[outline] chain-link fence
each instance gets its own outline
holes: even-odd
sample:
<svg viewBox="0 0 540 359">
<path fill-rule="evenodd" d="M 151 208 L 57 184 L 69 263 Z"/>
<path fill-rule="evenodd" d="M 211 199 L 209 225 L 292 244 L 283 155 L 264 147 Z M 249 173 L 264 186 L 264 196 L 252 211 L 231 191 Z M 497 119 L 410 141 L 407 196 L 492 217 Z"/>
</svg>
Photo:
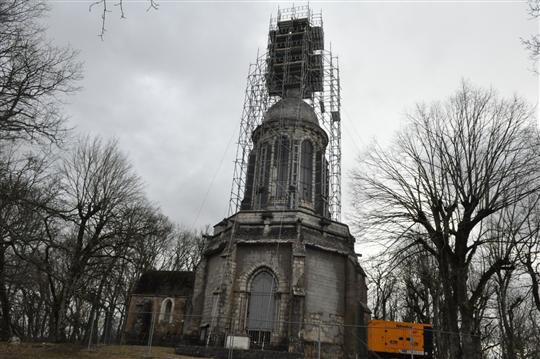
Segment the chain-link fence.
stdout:
<svg viewBox="0 0 540 359">
<path fill-rule="evenodd" d="M 179 354 L 190 355 L 203 355 L 213 358 L 332 358 L 377 359 L 393 353 L 396 358 L 430 358 L 433 352 L 433 336 L 442 334 L 446 337 L 454 334 L 434 331 L 430 326 L 424 327 L 420 325 L 410 327 L 393 325 L 373 327 L 367 325 L 348 325 L 341 320 L 293 321 L 273 321 L 250 326 L 244 325 L 240 327 L 238 318 L 189 316 L 176 318 L 169 313 L 139 312 L 136 318 L 127 321 L 122 340 L 127 344 L 147 346 L 147 352 L 150 357 L 154 346 L 174 346 Z"/>
<path fill-rule="evenodd" d="M 140 312 L 128 319 L 118 342 L 106 340 L 107 324 L 96 320 L 82 348 L 80 344 L 31 343 L 10 344 L 0 343 L 0 358 L 98 358 L 102 359 L 153 358 L 181 359 L 199 357 L 226 359 L 234 358 L 263 359 L 335 358 L 340 359 L 424 358 L 449 358 L 448 354 L 439 356 L 437 345 L 433 346 L 433 341 L 447 346 L 460 337 L 455 333 L 437 330 L 425 325 L 395 322 L 372 321 L 367 325 L 349 325 L 340 318 L 327 317 L 318 320 L 288 321 L 255 322 L 240 321 L 236 318 L 215 317 L 175 316 L 167 312 Z M 484 358 L 502 358 L 495 350 L 485 351 Z"/>
</svg>

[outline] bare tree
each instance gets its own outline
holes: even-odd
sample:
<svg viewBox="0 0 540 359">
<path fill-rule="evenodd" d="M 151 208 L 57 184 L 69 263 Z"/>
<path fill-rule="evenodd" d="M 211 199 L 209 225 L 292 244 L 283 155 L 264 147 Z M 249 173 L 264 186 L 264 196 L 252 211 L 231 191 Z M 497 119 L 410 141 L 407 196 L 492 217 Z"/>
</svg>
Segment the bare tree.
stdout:
<svg viewBox="0 0 540 359">
<path fill-rule="evenodd" d="M 540 314 L 540 194 L 530 203 L 533 203 L 532 208 L 526 217 L 526 223 L 524 223 L 525 231 L 529 235 L 529 239 L 523 242 L 522 250 L 519 257 L 521 264 L 530 278 L 531 286 L 531 292 L 535 306 Z"/>
<path fill-rule="evenodd" d="M 0 334 L 4 339 L 14 334 L 24 339 L 87 341 L 91 335 L 94 341 L 99 336 L 107 342 L 120 338 L 121 330 L 126 317 L 126 306 L 132 284 L 147 270 L 164 268 L 175 262 L 183 270 L 191 268 L 198 262 L 198 250 L 201 238 L 191 231 L 175 231 L 176 226 L 156 207 L 150 204 L 142 192 L 140 181 L 114 141 L 105 142 L 99 139 L 82 138 L 78 144 L 63 150 L 56 149 L 56 163 L 33 155 L 28 155 L 14 146 L 0 148 L 0 249 Z"/>
<path fill-rule="evenodd" d="M 500 345 L 500 356 L 504 359 L 522 359 L 537 358 L 540 354 L 540 348 L 538 344 L 540 339 L 540 313 L 535 304 L 534 292 L 535 288 L 534 278 L 527 278 L 528 272 L 527 262 L 524 266 L 518 259 L 514 265 L 509 266 L 505 271 L 498 272 L 494 279 L 495 288 L 494 295 L 499 331 L 499 335 L 496 339 Z M 524 225 L 520 230 L 513 233 L 517 240 L 523 239 L 517 252 L 518 256 L 528 257 L 527 250 L 534 241 L 530 234 L 528 226 Z M 530 213 L 522 213 L 524 217 L 529 217 Z"/>
<path fill-rule="evenodd" d="M 172 245 L 171 254 L 167 260 L 165 266 L 168 270 L 185 271 L 194 271 L 202 258 L 205 242 L 204 233 L 207 233 L 208 227 L 204 232 L 202 231 L 197 232 L 193 230 L 188 230 L 177 226 L 173 233 L 174 238 Z"/>
<path fill-rule="evenodd" d="M 76 90 L 75 82 L 81 77 L 81 65 L 75 61 L 76 52 L 69 48 L 60 48 L 53 45 L 45 39 L 43 27 L 37 23 L 47 9 L 45 2 L 26 0 L 0 0 L 0 140 L 35 140 L 43 138 L 55 142 L 61 138 L 62 126 L 64 118 L 60 110 L 63 95 L 68 94 Z"/>
<path fill-rule="evenodd" d="M 62 258 L 51 258 L 50 265 L 62 264 L 55 272 L 60 281 L 51 281 L 51 290 L 54 306 L 51 328 L 51 333 L 56 340 L 63 340 L 65 336 L 66 317 L 71 298 L 80 287 L 85 285 L 81 280 L 96 257 L 102 256 L 105 251 L 114 247 L 118 239 L 122 240 L 114 223 L 126 207 L 140 199 L 142 194 L 140 180 L 134 173 L 131 166 L 114 141 L 105 143 L 100 139 L 83 138 L 71 155 L 66 158 L 61 168 L 62 182 L 61 188 L 62 202 L 61 216 L 71 224 L 62 230 L 59 235 L 50 237 L 50 246 L 63 249 L 58 254 Z"/>
<path fill-rule="evenodd" d="M 48 182 L 46 170 L 48 162 L 46 158 L 33 155 L 25 155 L 19 154 L 17 148 L 6 149 L 0 146 L 0 301 L 2 317 L 0 328 L 0 336 L 4 338 L 9 337 L 14 333 L 11 321 L 11 302 L 8 288 L 18 274 L 21 266 L 17 266 L 20 248 L 31 245 L 38 240 L 41 234 L 41 221 L 38 214 L 41 208 L 45 207 L 51 200 L 52 193 L 44 188 Z"/>
<path fill-rule="evenodd" d="M 375 239 L 387 238 L 398 243 L 405 241 L 411 246 L 419 246 L 435 258 L 442 289 L 443 307 L 442 329 L 451 333 L 448 350 L 450 358 L 480 358 L 482 354 L 478 316 L 490 279 L 510 263 L 508 255 L 487 260 L 483 258 L 485 246 L 494 240 L 486 229 L 488 220 L 503 210 L 527 199 L 540 191 L 540 167 L 538 130 L 534 127 L 529 106 L 519 98 L 499 99 L 493 90 L 481 90 L 464 83 L 456 94 L 443 103 L 436 103 L 430 106 L 418 105 L 415 112 L 409 115 L 409 125 L 397 138 L 393 146 L 385 150 L 377 146 L 361 158 L 359 169 L 352 175 L 358 218 L 357 222 L 365 237 Z"/>
<path fill-rule="evenodd" d="M 377 263 L 367 271 L 369 278 L 369 288 L 368 292 L 370 296 L 372 315 L 374 319 L 389 320 L 398 320 L 399 305 L 397 298 L 399 297 L 400 293 L 396 276 L 385 263 Z"/>
<path fill-rule="evenodd" d="M 436 260 L 428 253 L 417 246 L 411 247 L 406 243 L 402 243 L 398 252 L 401 254 L 388 258 L 381 254 L 376 255 L 377 263 L 367 268 L 369 281 L 368 294 L 373 318 L 378 319 L 425 323 L 432 323 L 435 328 L 439 329 L 443 320 L 441 313 L 442 303 L 441 296 L 442 290 L 439 278 L 433 268 Z M 434 355 L 438 358 L 445 358 L 445 350 L 449 347 L 448 340 L 448 333 L 444 331 L 434 330 Z"/>
</svg>

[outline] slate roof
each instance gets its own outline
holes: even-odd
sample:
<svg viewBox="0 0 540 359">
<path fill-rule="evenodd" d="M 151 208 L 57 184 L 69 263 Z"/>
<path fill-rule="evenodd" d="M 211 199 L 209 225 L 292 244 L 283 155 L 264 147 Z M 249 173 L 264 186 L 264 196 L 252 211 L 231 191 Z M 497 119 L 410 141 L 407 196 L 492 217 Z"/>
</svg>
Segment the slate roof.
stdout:
<svg viewBox="0 0 540 359">
<path fill-rule="evenodd" d="M 191 271 L 146 271 L 137 282 L 133 290 L 133 294 L 151 294 L 177 296 L 189 296 L 193 293 L 193 289 L 195 276 L 195 272 Z"/>
</svg>

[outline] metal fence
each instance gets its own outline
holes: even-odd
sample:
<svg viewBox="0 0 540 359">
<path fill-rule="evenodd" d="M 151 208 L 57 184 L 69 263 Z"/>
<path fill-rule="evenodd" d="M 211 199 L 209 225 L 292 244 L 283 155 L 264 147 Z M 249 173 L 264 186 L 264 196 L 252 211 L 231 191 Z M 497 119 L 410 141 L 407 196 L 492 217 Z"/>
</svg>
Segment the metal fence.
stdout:
<svg viewBox="0 0 540 359">
<path fill-rule="evenodd" d="M 175 318 L 162 313 L 142 312 L 133 320 L 127 322 L 123 340 L 125 344 L 142 345 L 147 346 L 147 355 L 151 357 L 153 346 L 168 346 L 177 347 L 184 355 L 205 355 L 216 358 L 316 358 L 341 358 L 368 359 L 368 325 L 349 325 L 333 320 L 325 320 L 296 322 L 292 321 L 273 321 L 260 326 L 239 328 L 235 327 L 235 321 L 230 318 L 216 317 L 202 323 L 202 318 L 190 316 L 183 318 Z M 431 349 L 425 346 L 424 337 L 419 337 L 418 330 L 411 328 L 408 333 L 406 329 L 401 329 L 401 335 L 396 335 L 394 347 L 399 348 L 401 355 L 406 354 L 411 358 L 426 358 L 426 351 Z M 374 352 L 369 354 L 369 359 L 377 359 L 382 356 Z M 396 330 L 395 326 L 381 329 L 388 331 Z M 194 332 L 189 331 L 196 328 Z"/>
<path fill-rule="evenodd" d="M 365 325 L 348 325 L 336 320 L 322 320 L 297 322 L 291 321 L 273 321 L 268 325 L 262 325 L 258 328 L 237 328 L 232 318 L 214 317 L 202 324 L 202 318 L 191 316 L 182 317 L 158 312 L 143 312 L 127 321 L 120 343 L 108 341 L 106 333 L 107 327 L 104 322 L 98 321 L 96 325 L 89 329 L 92 333 L 85 342 L 83 350 L 97 353 L 97 357 L 116 359 L 123 358 L 179 358 L 174 352 L 176 348 L 181 349 L 186 357 L 197 356 L 225 359 L 236 358 L 279 359 L 294 358 L 311 358 L 378 359 L 384 356 L 374 351 L 368 354 L 368 337 L 375 334 Z M 48 357 L 80 357 L 76 352 L 82 349 L 80 344 L 65 344 L 61 349 L 61 344 L 45 343 L 0 343 L 0 358 L 37 358 L 48 352 Z M 386 338 L 384 342 L 399 346 L 400 358 L 428 358 L 424 351 L 429 351 L 424 340 L 412 329 L 402 328 L 400 332 Z M 483 337 L 484 358 L 503 358 L 495 334 L 490 342 Z M 435 342 L 451 341 L 459 334 L 438 330 L 429 330 Z M 395 327 L 379 327 L 385 331 L 397 330 Z M 433 351 L 433 358 L 439 357 L 436 346 Z M 188 325 L 197 329 L 190 334 Z M 63 352 L 55 352 L 55 345 Z"/>
</svg>

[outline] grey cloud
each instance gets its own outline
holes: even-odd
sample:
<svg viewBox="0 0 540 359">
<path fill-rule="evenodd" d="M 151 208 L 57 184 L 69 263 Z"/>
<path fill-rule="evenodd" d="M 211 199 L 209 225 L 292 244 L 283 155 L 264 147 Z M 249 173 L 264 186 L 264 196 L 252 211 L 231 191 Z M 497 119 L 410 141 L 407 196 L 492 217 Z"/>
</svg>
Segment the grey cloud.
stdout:
<svg viewBox="0 0 540 359">
<path fill-rule="evenodd" d="M 48 20 L 50 37 L 58 44 L 68 43 L 81 50 L 81 58 L 85 63 L 84 89 L 65 107 L 78 131 L 119 138 L 121 148 L 127 153 L 146 184 L 149 197 L 173 219 L 189 226 L 217 222 L 226 214 L 238 131 L 249 64 L 254 61 L 258 49 L 265 50 L 269 16 L 277 10 L 278 5 L 270 3 L 197 3 L 163 2 L 159 10 L 147 12 L 144 3 L 128 3 L 126 20 L 118 20 L 118 11 L 110 14 L 103 43 L 96 35 L 99 31 L 99 12 L 88 13 L 88 2 L 52 2 L 52 11 Z M 311 8 L 323 10 L 326 39 L 340 57 L 343 102 L 343 178 L 345 211 L 349 211 L 347 173 L 353 166 L 357 151 L 373 138 L 386 142 L 403 122 L 404 111 L 418 101 L 442 99 L 454 91 L 463 77 L 480 86 L 493 86 L 504 94 L 519 93 L 535 104 L 538 96 L 537 79 L 529 70 L 530 63 L 519 39 L 536 31 L 536 23 L 528 20 L 525 4 L 513 3 L 470 4 L 380 3 L 328 3 L 313 3 Z M 207 192 L 208 197 L 199 217 L 197 212 Z"/>
</svg>

